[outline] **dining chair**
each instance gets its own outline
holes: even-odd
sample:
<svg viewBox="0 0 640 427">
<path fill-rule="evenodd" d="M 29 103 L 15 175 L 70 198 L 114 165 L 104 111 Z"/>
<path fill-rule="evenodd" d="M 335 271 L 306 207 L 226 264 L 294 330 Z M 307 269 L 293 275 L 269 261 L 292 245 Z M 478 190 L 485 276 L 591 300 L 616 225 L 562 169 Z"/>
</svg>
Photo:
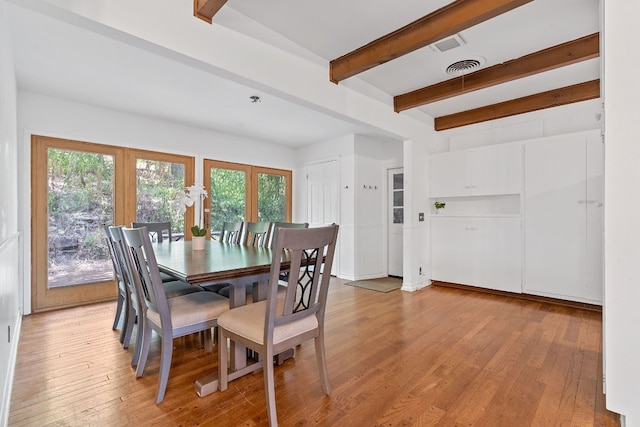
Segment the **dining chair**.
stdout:
<svg viewBox="0 0 640 427">
<path fill-rule="evenodd" d="M 218 240 L 224 243 L 228 243 L 239 244 L 241 238 L 243 226 L 243 221 L 238 221 L 234 222 L 224 222 L 219 236 Z"/>
<path fill-rule="evenodd" d="M 298 229 L 280 229 L 273 254 L 270 272 L 268 295 L 266 300 L 231 309 L 218 317 L 219 388 L 222 392 L 228 388 L 228 371 L 227 338 L 261 354 L 264 379 L 268 418 L 270 426 L 277 426 L 273 359 L 275 355 L 313 338 L 315 342 L 316 360 L 320 371 L 321 385 L 325 394 L 331 393 L 327 370 L 324 343 L 324 320 L 331 267 L 333 260 L 338 229 L 336 224 L 325 227 Z M 301 271 L 300 275 L 290 274 L 285 295 L 277 291 L 283 250 L 289 251 L 291 271 Z M 306 263 L 311 263 L 313 269 L 304 268 Z M 320 272 L 323 263 L 326 274 Z"/>
<path fill-rule="evenodd" d="M 116 250 L 109 229 L 109 225 L 103 223 L 103 230 L 105 234 L 105 238 L 111 259 L 118 288 L 118 294 L 116 310 L 112 327 L 113 331 L 117 329 L 122 317 L 122 326 L 119 340 L 123 345 L 127 349 L 130 338 L 127 341 L 126 337 L 128 330 L 131 304 L 129 288 L 125 282 L 126 279 L 121 268 L 121 265 L 117 257 Z"/>
<path fill-rule="evenodd" d="M 271 225 L 270 248 L 274 248 L 277 240 L 277 232 L 278 228 L 294 228 L 292 229 L 308 228 L 309 224 L 307 223 L 301 223 L 279 222 L 272 222 Z"/>
<path fill-rule="evenodd" d="M 136 377 L 142 377 L 149 353 L 153 330 L 161 337 L 161 355 L 156 403 L 163 401 L 167 385 L 172 356 L 174 338 L 197 332 L 208 331 L 217 326 L 217 318 L 229 308 L 229 300 L 212 292 L 197 292 L 171 298 L 167 297 L 160 275 L 153 248 L 147 230 L 143 228 L 122 228 L 127 248 L 125 259 L 131 272 L 136 271 L 132 278 L 138 293 L 142 296 L 146 308 L 141 330 L 142 335 L 139 359 L 136 370 Z"/>
<path fill-rule="evenodd" d="M 126 246 L 122 232 L 122 226 L 109 227 L 109 232 L 114 245 L 115 251 L 129 295 L 129 315 L 126 320 L 125 348 L 127 348 L 136 325 L 136 318 L 138 321 L 138 325 L 144 321 L 146 307 L 142 302 L 145 297 L 140 295 L 134 284 L 133 275 L 138 274 L 138 270 L 130 271 L 125 256 Z M 191 293 L 203 291 L 201 287 L 191 285 L 183 281 L 176 280 L 169 282 L 162 282 L 167 298 L 171 298 Z M 135 367 L 138 363 L 139 355 L 141 344 L 141 328 L 138 326 L 138 332 L 136 336 L 136 345 L 131 364 Z M 211 336 L 204 335 L 203 337 L 203 345 L 208 352 L 212 351 L 212 345 Z"/>
<path fill-rule="evenodd" d="M 268 247 L 268 240 L 271 224 L 270 222 L 245 222 L 244 227 L 244 236 L 241 243 L 247 246 L 260 247 Z"/>
<path fill-rule="evenodd" d="M 172 240 L 171 222 L 167 221 L 163 222 L 132 222 L 131 228 L 135 228 L 146 227 L 149 234 L 152 242 L 162 243 L 165 237 L 170 241 Z"/>
<path fill-rule="evenodd" d="M 164 236 L 166 233 L 167 239 L 170 243 L 173 239 L 171 228 L 171 222 L 166 221 L 164 222 L 132 222 L 131 228 L 137 228 L 146 227 L 149 234 L 152 242 L 161 243 L 163 242 L 165 238 Z M 177 280 L 176 278 L 164 272 L 161 272 L 161 277 L 164 282 L 168 282 Z"/>
</svg>

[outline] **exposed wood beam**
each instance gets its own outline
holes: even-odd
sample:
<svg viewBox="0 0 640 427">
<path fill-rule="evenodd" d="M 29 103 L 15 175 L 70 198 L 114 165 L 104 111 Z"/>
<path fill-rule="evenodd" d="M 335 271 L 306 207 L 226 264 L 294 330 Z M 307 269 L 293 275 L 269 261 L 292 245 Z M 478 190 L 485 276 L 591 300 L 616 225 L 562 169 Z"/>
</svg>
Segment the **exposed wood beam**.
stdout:
<svg viewBox="0 0 640 427">
<path fill-rule="evenodd" d="M 599 34 L 595 33 L 575 40 L 558 45 L 463 76 L 458 77 L 394 97 L 394 111 L 400 112 L 405 110 L 470 92 L 554 69 L 578 62 L 595 58 L 599 56 Z"/>
<path fill-rule="evenodd" d="M 450 4 L 399 29 L 367 44 L 330 62 L 330 80 L 335 83 L 423 47 L 445 38 L 525 4 L 533 0 L 456 0 Z"/>
<path fill-rule="evenodd" d="M 504 102 L 462 112 L 435 118 L 434 125 L 436 131 L 444 130 L 501 118 L 573 103 L 593 99 L 600 97 L 600 79 L 578 84 Z"/>
<path fill-rule="evenodd" d="M 207 22 L 211 24 L 213 16 L 220 10 L 227 0 L 194 0 L 194 16 Z"/>
</svg>

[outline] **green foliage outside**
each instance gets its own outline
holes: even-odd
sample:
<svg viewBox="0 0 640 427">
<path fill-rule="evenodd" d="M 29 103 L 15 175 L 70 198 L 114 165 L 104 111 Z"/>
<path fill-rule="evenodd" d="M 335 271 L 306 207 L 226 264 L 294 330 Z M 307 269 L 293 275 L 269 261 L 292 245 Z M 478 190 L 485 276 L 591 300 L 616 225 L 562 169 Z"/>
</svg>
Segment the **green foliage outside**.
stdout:
<svg viewBox="0 0 640 427">
<path fill-rule="evenodd" d="M 220 231 L 224 222 L 245 221 L 245 205 L 246 207 L 245 197 L 246 193 L 245 172 L 218 168 L 211 170 L 209 200 L 211 212 L 211 232 Z"/>
<path fill-rule="evenodd" d="M 51 257 L 70 256 L 77 258 L 107 259 L 109 255 L 100 230 L 100 224 L 113 222 L 113 200 L 114 160 L 112 156 L 67 150 L 49 149 L 48 158 L 48 230 L 49 250 Z"/>
<path fill-rule="evenodd" d="M 285 221 L 286 217 L 285 207 L 286 208 L 285 180 L 284 176 L 268 174 L 258 174 L 258 222 Z"/>
<path fill-rule="evenodd" d="M 136 166 L 137 185 L 136 186 L 137 198 L 136 221 L 141 222 L 161 222 L 170 221 L 172 225 L 172 233 L 184 233 L 184 216 L 180 202 L 180 199 L 184 192 L 185 185 L 184 164 L 138 159 Z"/>
</svg>

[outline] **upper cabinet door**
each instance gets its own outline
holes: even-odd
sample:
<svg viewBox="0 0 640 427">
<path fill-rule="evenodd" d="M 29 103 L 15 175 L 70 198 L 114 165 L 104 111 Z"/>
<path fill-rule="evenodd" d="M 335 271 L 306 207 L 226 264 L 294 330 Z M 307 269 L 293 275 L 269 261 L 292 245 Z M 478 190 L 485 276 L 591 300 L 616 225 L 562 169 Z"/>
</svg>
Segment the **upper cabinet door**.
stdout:
<svg viewBox="0 0 640 427">
<path fill-rule="evenodd" d="M 467 196 L 471 194 L 471 190 L 468 160 L 468 151 L 454 151 L 431 156 L 430 165 L 430 197 L 444 197 Z"/>
<path fill-rule="evenodd" d="M 520 194 L 522 185 L 522 165 L 521 144 L 501 144 L 476 150 L 448 152 L 432 156 L 430 165 L 431 189 L 430 197 L 451 197 Z"/>
<path fill-rule="evenodd" d="M 470 152 L 471 158 L 470 162 L 471 174 L 471 195 L 498 195 L 517 194 L 521 193 L 522 181 L 522 162 L 521 145 L 517 144 L 502 144 L 490 147 L 472 151 Z"/>
</svg>

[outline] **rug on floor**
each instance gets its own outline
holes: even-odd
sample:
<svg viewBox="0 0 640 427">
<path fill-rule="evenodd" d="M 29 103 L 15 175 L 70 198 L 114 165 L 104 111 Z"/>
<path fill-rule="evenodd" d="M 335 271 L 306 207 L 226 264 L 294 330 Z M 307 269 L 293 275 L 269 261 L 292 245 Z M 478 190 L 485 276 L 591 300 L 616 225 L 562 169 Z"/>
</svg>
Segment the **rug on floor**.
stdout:
<svg viewBox="0 0 640 427">
<path fill-rule="evenodd" d="M 398 278 L 390 277 L 384 277 L 380 278 L 365 280 L 345 282 L 345 285 L 353 286 L 376 291 L 381 292 L 389 292 L 401 288 L 402 284 L 402 279 Z"/>
</svg>

